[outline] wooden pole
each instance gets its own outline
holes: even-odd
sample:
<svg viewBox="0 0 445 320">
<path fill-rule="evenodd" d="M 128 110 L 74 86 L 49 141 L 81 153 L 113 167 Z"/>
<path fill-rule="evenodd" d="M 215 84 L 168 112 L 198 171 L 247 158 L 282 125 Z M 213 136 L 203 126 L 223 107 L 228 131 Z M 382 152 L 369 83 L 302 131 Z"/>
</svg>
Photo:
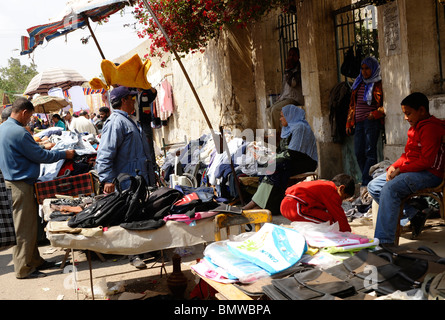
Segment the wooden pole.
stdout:
<svg viewBox="0 0 445 320">
<path fill-rule="evenodd" d="M 160 23 L 156 15 L 148 3 L 147 0 L 143 0 L 144 3 L 158 27 L 166 39 L 167 42 L 170 48 L 179 64 L 196 99 L 205 119 L 207 124 L 211 131 L 213 136 L 214 136 L 214 132 L 212 126 L 203 106 L 199 97 L 195 89 L 193 84 L 190 79 L 187 72 L 184 67 L 182 63 L 181 59 L 174 48 L 172 42 Z M 215 144 L 216 146 L 216 142 L 215 140 Z"/>
</svg>

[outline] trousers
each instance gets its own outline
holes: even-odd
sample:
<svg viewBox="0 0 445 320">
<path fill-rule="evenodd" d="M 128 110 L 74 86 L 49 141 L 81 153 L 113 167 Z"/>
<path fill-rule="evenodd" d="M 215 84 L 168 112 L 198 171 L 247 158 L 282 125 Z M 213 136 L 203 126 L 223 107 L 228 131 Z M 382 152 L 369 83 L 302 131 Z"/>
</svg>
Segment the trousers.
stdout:
<svg viewBox="0 0 445 320">
<path fill-rule="evenodd" d="M 427 171 L 409 172 L 400 174 L 390 181 L 386 181 L 386 173 L 376 177 L 368 185 L 368 192 L 379 205 L 374 237 L 379 239 L 380 243 L 392 243 L 394 242 L 399 216 L 399 212 L 402 199 L 415 192 L 421 189 L 438 186 L 441 183 L 442 179 Z M 405 215 L 409 220 L 417 213 L 417 209 L 409 205 L 405 205 L 404 210 Z"/>
<path fill-rule="evenodd" d="M 38 209 L 36 200 L 34 196 L 34 186 L 21 181 L 5 181 L 7 187 L 12 189 L 13 209 L 13 218 L 17 241 L 17 245 L 13 247 L 13 261 L 16 278 L 25 278 L 30 274 L 36 270 L 36 268 L 44 263 L 44 259 L 40 255 L 38 248 L 37 238 L 38 226 Z"/>
<path fill-rule="evenodd" d="M 372 178 L 369 174 L 370 167 L 377 163 L 377 144 L 380 133 L 381 125 L 380 120 L 367 120 L 361 121 L 356 123 L 354 138 L 354 149 L 358 165 L 362 174 L 362 186 L 366 186 Z"/>
</svg>

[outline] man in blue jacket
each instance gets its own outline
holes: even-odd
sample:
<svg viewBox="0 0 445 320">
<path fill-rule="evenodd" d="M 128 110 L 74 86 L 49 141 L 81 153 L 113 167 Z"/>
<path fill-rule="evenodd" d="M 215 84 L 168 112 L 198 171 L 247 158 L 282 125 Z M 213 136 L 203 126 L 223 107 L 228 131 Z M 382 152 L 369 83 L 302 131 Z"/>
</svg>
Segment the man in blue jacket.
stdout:
<svg viewBox="0 0 445 320">
<path fill-rule="evenodd" d="M 148 184 L 147 163 L 151 157 L 147 139 L 140 125 L 132 116 L 135 110 L 135 101 L 136 91 L 130 91 L 128 87 L 119 86 L 111 91 L 110 96 L 111 103 L 114 110 L 104 124 L 96 160 L 96 167 L 99 177 L 100 182 L 104 184 L 104 193 L 113 193 L 115 187 L 113 180 L 121 173 L 126 173 L 133 176 L 137 175 L 135 170 L 139 170 L 139 174 L 143 176 Z M 126 189 L 129 185 L 124 184 L 121 189 Z"/>
<path fill-rule="evenodd" d="M 100 181 L 103 185 L 104 193 L 111 193 L 115 191 L 115 187 L 113 180 L 121 173 L 126 173 L 135 177 L 137 169 L 142 177 L 143 176 L 147 184 L 149 184 L 148 169 L 149 161 L 152 160 L 147 138 L 140 125 L 132 116 L 135 110 L 135 99 L 137 92 L 123 86 L 120 86 L 113 89 L 110 94 L 111 105 L 114 110 L 106 121 L 103 126 L 101 139 L 97 153 L 96 166 Z M 142 268 L 146 267 L 145 263 L 137 256 L 130 256 L 131 263 L 137 268 Z M 122 191 L 130 186 L 128 179 L 121 184 Z"/>
<path fill-rule="evenodd" d="M 3 173 L 6 186 L 12 190 L 13 206 L 13 217 L 17 240 L 17 244 L 13 249 L 13 260 L 16 277 L 20 279 L 40 277 L 46 275 L 39 271 L 50 265 L 40 255 L 37 242 L 38 207 L 34 194 L 34 185 L 40 174 L 40 163 L 51 163 L 63 159 L 72 159 L 75 155 L 75 150 L 65 150 L 51 151 L 43 149 L 36 143 L 31 135 L 25 128 L 34 112 L 34 105 L 25 98 L 19 98 L 13 103 L 10 117 L 0 125 L 0 169 Z"/>
</svg>

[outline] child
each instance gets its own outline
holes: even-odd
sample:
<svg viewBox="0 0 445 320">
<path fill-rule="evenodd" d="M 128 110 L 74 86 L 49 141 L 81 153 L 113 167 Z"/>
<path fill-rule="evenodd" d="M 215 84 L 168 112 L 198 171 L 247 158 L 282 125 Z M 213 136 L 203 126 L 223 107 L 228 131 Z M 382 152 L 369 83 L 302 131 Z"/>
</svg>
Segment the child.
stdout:
<svg viewBox="0 0 445 320">
<path fill-rule="evenodd" d="M 351 229 L 344 211 L 342 207 L 342 201 L 353 196 L 355 192 L 355 183 L 353 178 L 345 174 L 339 174 L 330 181 L 323 180 L 305 181 L 295 184 L 287 189 L 285 197 L 281 203 L 281 214 L 288 219 L 292 221 L 308 221 L 316 223 L 322 223 L 328 221 L 332 224 L 338 222 L 340 231 L 350 233 Z"/>
<path fill-rule="evenodd" d="M 445 133 L 445 122 L 429 114 L 429 100 L 424 94 L 417 92 L 406 97 L 401 103 L 401 108 L 410 126 L 405 151 L 387 170 L 387 172 L 373 179 L 368 186 L 368 192 L 379 205 L 378 215 L 376 225 L 375 236 L 382 243 L 393 244 L 398 223 L 399 210 L 402 199 L 418 190 L 439 185 L 443 178 L 443 172 L 445 149 L 442 145 L 442 137 Z M 408 205 L 404 207 L 406 217 L 410 219 L 413 229 L 413 237 L 419 236 L 427 216 Z"/>
</svg>

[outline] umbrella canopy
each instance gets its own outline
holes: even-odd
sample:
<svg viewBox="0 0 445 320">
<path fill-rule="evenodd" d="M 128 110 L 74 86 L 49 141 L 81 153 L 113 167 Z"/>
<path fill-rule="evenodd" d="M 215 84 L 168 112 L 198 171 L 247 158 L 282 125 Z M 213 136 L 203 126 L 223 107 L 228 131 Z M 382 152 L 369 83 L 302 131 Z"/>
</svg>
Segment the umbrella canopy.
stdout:
<svg viewBox="0 0 445 320">
<path fill-rule="evenodd" d="M 61 68 L 53 68 L 42 72 L 38 74 L 31 80 L 26 89 L 24 93 L 26 95 L 43 94 L 47 94 L 49 89 L 55 87 L 59 87 L 63 90 L 67 90 L 73 86 L 81 85 L 87 81 L 84 77 L 74 70 Z"/>
<path fill-rule="evenodd" d="M 94 22 L 99 21 L 113 14 L 128 5 L 133 5 L 135 0 L 69 0 L 67 4 L 65 12 L 60 17 L 52 19 L 51 23 L 35 26 L 27 29 L 29 37 L 22 36 L 22 50 L 20 54 L 23 55 L 31 53 L 38 45 L 43 44 L 44 38 L 48 41 L 83 27 L 88 26 L 89 29 L 104 60 L 105 59 L 97 41 L 89 25 L 88 18 Z"/>
<path fill-rule="evenodd" d="M 35 108 L 35 113 L 43 113 L 56 112 L 70 104 L 68 101 L 63 98 L 55 96 L 38 96 L 31 101 Z"/>
</svg>

